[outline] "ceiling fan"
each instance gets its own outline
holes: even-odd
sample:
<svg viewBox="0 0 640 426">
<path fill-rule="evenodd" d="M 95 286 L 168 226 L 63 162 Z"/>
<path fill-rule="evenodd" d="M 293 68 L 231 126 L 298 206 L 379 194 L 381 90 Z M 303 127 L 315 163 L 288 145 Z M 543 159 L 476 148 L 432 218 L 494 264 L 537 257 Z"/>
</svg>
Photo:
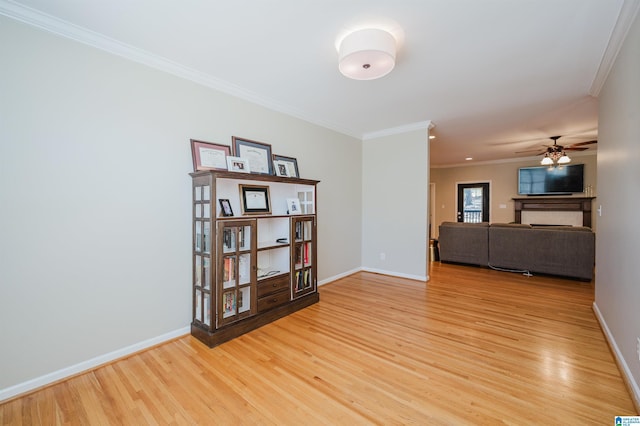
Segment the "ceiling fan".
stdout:
<svg viewBox="0 0 640 426">
<path fill-rule="evenodd" d="M 568 164 L 571 160 L 565 152 L 566 151 L 583 151 L 588 149 L 587 145 L 595 144 L 598 140 L 594 140 L 576 143 L 566 146 L 558 145 L 556 141 L 562 137 L 560 136 L 552 136 L 549 138 L 553 141 L 553 145 L 542 145 L 547 148 L 541 151 L 539 149 L 533 150 L 515 152 L 518 153 L 538 152 L 534 155 L 544 155 L 544 156 L 541 162 L 542 165 Z"/>
</svg>

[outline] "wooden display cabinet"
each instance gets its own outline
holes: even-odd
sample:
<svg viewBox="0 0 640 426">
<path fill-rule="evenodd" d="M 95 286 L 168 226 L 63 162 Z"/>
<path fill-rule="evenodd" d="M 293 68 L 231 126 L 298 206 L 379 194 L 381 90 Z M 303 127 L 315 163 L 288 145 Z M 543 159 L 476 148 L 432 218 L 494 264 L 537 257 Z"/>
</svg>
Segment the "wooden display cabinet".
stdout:
<svg viewBox="0 0 640 426">
<path fill-rule="evenodd" d="M 317 290 L 316 240 L 316 189 L 318 181 L 312 180 L 219 171 L 191 172 L 193 187 L 193 315 L 191 327 L 192 335 L 212 347 L 319 301 Z M 247 187 L 259 188 L 266 194 L 269 208 L 262 212 L 244 213 L 243 190 Z M 287 199 L 298 198 L 302 210 L 300 215 L 289 215 Z M 233 216 L 223 215 L 219 199 L 229 200 L 224 204 L 232 210 Z"/>
</svg>

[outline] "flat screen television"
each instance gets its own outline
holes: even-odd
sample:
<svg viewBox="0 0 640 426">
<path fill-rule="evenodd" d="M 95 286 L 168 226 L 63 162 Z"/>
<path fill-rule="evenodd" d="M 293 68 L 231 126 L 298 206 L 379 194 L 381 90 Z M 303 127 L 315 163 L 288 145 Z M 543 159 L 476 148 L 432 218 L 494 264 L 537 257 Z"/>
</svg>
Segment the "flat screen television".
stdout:
<svg viewBox="0 0 640 426">
<path fill-rule="evenodd" d="M 519 168 L 518 175 L 518 194 L 523 195 L 565 195 L 584 191 L 584 164 L 575 164 L 552 167 L 543 166 Z"/>
</svg>

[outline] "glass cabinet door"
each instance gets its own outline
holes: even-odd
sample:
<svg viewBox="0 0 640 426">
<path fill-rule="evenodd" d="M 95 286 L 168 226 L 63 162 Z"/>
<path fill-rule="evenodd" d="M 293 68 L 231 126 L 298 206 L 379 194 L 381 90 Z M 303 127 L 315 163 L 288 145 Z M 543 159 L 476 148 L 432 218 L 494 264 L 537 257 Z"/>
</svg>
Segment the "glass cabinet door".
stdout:
<svg viewBox="0 0 640 426">
<path fill-rule="evenodd" d="M 255 221 L 251 220 L 237 221 L 218 221 L 218 246 L 220 255 L 216 281 L 218 292 L 217 315 L 217 327 L 242 319 L 256 313 L 256 278 L 257 280 Z"/>
<path fill-rule="evenodd" d="M 212 309 L 211 305 L 212 295 L 211 262 L 211 225 L 212 221 L 211 212 L 210 185 L 205 182 L 193 186 L 193 283 L 194 293 L 193 318 L 195 322 L 208 329 L 213 329 L 214 325 L 211 316 Z"/>
<path fill-rule="evenodd" d="M 315 217 L 311 216 L 292 217 L 292 248 L 293 252 L 292 261 L 292 297 L 296 298 L 315 291 L 317 280 L 315 276 L 315 244 L 316 236 Z"/>
</svg>

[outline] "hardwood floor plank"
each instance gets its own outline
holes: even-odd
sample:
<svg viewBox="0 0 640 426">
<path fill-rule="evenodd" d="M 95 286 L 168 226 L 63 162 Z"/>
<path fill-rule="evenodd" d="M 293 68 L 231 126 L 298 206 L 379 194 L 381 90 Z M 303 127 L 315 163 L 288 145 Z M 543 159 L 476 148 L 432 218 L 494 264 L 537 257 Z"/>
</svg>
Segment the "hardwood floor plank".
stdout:
<svg viewBox="0 0 640 426">
<path fill-rule="evenodd" d="M 0 425 L 229 424 L 299 425 L 303 424 L 471 424 L 562 424 L 566 419 L 585 424 L 612 424 L 613 416 L 637 414 L 592 310 L 594 284 L 543 276 L 528 277 L 473 267 L 431 263 L 431 280 L 427 283 L 369 273 L 358 273 L 320 288 L 321 302 L 211 349 L 190 336 L 184 337 L 0 405 Z"/>
</svg>

